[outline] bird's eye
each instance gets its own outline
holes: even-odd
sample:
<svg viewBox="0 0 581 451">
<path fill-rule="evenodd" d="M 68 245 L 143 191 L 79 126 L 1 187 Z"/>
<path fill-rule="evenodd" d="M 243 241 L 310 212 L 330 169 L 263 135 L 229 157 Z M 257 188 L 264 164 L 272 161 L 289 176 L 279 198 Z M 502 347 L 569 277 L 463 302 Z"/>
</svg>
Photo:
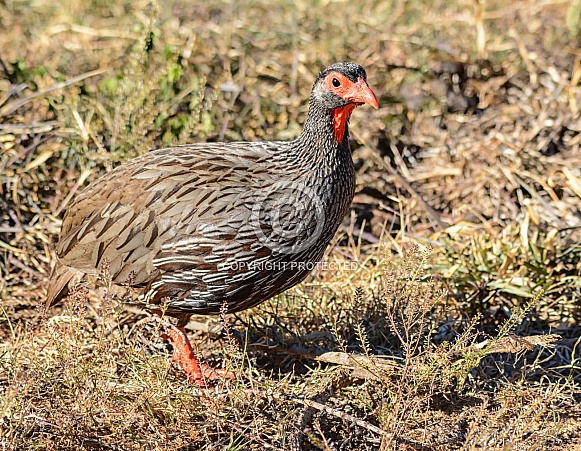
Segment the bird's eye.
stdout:
<svg viewBox="0 0 581 451">
<path fill-rule="evenodd" d="M 333 86 L 337 88 L 338 87 L 342 84 L 340 82 L 337 78 L 333 78 L 332 83 Z"/>
</svg>

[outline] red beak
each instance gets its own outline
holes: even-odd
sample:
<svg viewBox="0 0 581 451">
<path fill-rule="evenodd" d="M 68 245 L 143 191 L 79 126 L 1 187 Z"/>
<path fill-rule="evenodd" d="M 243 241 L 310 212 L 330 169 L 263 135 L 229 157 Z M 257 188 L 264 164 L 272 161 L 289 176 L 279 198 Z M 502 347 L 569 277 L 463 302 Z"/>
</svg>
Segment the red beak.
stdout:
<svg viewBox="0 0 581 451">
<path fill-rule="evenodd" d="M 346 100 L 350 100 L 357 103 L 366 104 L 372 105 L 377 110 L 379 106 L 377 99 L 375 95 L 366 82 L 366 81 L 359 77 L 353 88 L 347 93 L 342 97 Z"/>
</svg>

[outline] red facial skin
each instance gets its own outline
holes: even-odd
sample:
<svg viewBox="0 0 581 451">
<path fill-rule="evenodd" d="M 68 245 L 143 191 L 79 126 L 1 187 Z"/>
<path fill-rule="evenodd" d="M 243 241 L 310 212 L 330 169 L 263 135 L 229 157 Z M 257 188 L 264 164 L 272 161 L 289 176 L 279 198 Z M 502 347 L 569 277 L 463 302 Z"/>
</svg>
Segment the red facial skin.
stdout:
<svg viewBox="0 0 581 451">
<path fill-rule="evenodd" d="M 334 93 L 342 99 L 354 102 L 342 107 L 333 110 L 333 114 L 334 136 L 339 143 L 343 141 L 346 125 L 354 108 L 363 104 L 371 104 L 376 110 L 378 107 L 378 102 L 376 97 L 364 79 L 360 78 L 355 82 L 352 81 L 344 75 L 338 72 L 331 72 L 324 78 L 324 85 L 326 89 Z"/>
</svg>

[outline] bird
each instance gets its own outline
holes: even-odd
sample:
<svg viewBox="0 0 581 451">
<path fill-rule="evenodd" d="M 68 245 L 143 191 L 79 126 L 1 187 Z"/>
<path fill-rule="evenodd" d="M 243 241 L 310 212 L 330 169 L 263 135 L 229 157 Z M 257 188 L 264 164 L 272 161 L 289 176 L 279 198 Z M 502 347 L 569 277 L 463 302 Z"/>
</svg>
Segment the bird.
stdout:
<svg viewBox="0 0 581 451">
<path fill-rule="evenodd" d="M 153 150 L 117 167 L 94 181 L 79 194 L 65 212 L 56 251 L 56 261 L 49 280 L 45 307 L 49 308 L 65 298 L 78 281 L 88 276 L 97 277 L 106 264 L 113 285 L 130 288 L 138 293 L 136 302 L 147 310 L 168 316 L 174 323 L 164 337 L 172 343 L 174 357 L 193 384 L 203 387 L 220 372 L 198 361 L 184 328 L 193 314 L 214 315 L 248 309 L 285 291 L 304 280 L 320 260 L 349 209 L 356 187 L 355 171 L 350 148 L 348 122 L 355 107 L 367 104 L 379 109 L 378 100 L 367 82 L 366 72 L 358 63 L 342 62 L 331 65 L 320 72 L 312 87 L 307 117 L 301 134 L 292 141 L 264 142 L 205 142 Z"/>
</svg>

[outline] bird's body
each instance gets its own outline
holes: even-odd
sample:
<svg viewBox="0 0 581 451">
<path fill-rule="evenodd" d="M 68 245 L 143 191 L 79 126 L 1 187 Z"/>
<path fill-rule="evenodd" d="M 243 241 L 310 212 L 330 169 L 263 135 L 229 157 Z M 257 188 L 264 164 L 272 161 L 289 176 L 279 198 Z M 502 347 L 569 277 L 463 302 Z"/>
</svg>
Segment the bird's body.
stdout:
<svg viewBox="0 0 581 451">
<path fill-rule="evenodd" d="M 224 305 L 230 313 L 248 308 L 283 291 L 304 279 L 313 265 L 291 265 L 292 262 L 310 263 L 319 261 L 351 202 L 355 185 L 354 171 L 347 145 L 329 157 L 321 172 L 288 160 L 287 143 L 213 143 L 153 151 L 113 170 L 88 187 L 67 211 L 57 249 L 60 265 L 95 276 L 106 260 L 113 283 L 147 289 L 146 298 L 152 304 L 157 304 L 169 297 L 168 314 L 218 314 Z M 280 224 L 300 224 L 291 230 L 288 236 L 280 235 L 266 210 L 278 199 L 283 201 L 274 212 L 281 214 Z"/>
<path fill-rule="evenodd" d="M 69 283 L 75 274 L 97 275 L 106 261 L 114 285 L 129 285 L 142 291 L 141 301 L 151 307 L 167 300 L 167 314 L 180 318 L 183 325 L 192 313 L 217 314 L 225 307 L 228 312 L 243 310 L 275 296 L 303 280 L 322 256 L 350 205 L 355 190 L 355 174 L 348 142 L 347 122 L 353 107 L 363 103 L 378 104 L 365 79 L 365 73 L 361 67 L 350 63 L 340 63 L 326 69 L 315 82 L 307 121 L 302 134 L 295 141 L 256 143 L 205 143 L 175 147 L 153 151 L 122 165 L 95 181 L 80 194 L 66 212 L 56 253 L 58 260 L 49 288 L 47 303 L 52 305 L 67 294 Z M 327 92 L 336 88 L 335 83 L 340 83 L 338 94 L 330 97 Z"/>
</svg>

